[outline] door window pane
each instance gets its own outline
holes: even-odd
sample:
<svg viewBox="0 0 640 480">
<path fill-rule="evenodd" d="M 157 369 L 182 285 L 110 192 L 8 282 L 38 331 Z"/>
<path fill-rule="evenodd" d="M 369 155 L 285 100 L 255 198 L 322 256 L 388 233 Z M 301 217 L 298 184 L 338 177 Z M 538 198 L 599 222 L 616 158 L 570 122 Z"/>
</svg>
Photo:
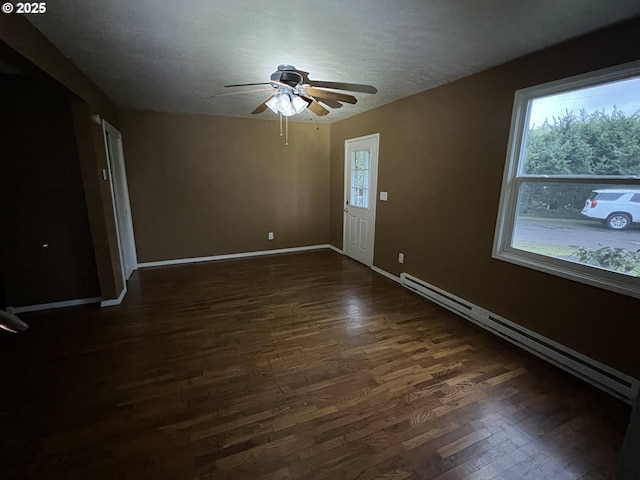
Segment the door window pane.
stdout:
<svg viewBox="0 0 640 480">
<path fill-rule="evenodd" d="M 351 168 L 350 205 L 363 208 L 369 208 L 370 173 L 370 151 L 368 150 L 358 150 L 353 153 L 351 164 Z"/>
</svg>

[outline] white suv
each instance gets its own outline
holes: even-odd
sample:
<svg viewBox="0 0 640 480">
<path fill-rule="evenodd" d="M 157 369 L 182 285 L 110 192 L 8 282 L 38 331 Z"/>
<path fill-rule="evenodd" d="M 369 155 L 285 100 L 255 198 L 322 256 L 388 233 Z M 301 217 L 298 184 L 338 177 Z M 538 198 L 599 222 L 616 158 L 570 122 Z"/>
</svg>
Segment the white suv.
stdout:
<svg viewBox="0 0 640 480">
<path fill-rule="evenodd" d="M 640 222 L 640 189 L 599 189 L 592 191 L 581 213 L 588 218 L 601 220 L 608 228 L 616 230 L 622 230 L 627 228 L 633 223 Z"/>
</svg>

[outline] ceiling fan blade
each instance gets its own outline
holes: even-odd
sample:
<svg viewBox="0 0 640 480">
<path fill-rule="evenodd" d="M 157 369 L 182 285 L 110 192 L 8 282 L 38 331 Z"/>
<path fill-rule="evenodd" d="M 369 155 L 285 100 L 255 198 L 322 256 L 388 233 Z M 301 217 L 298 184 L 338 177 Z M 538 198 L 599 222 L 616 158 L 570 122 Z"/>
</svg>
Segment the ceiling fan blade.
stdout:
<svg viewBox="0 0 640 480">
<path fill-rule="evenodd" d="M 229 96 L 243 94 L 247 93 L 251 93 L 267 91 L 271 91 L 273 89 L 269 88 L 264 88 L 260 89 L 248 90 L 237 92 L 233 92 L 222 94 L 213 95 L 209 98 L 215 98 Z"/>
<path fill-rule="evenodd" d="M 262 103 L 251 112 L 253 114 L 258 114 L 263 112 L 267 109 L 267 105 L 265 104 L 275 95 L 270 95 L 269 97 L 265 99 Z"/>
<path fill-rule="evenodd" d="M 335 100 L 332 100 L 318 97 L 317 100 L 318 102 L 327 106 L 333 109 L 337 109 L 342 107 L 343 105 L 339 102 Z"/>
<path fill-rule="evenodd" d="M 339 101 L 352 104 L 356 104 L 357 100 L 354 96 L 325 90 L 319 88 L 311 87 L 305 87 L 306 93 L 312 97 L 316 97 Z"/>
<path fill-rule="evenodd" d="M 254 83 L 236 84 L 224 85 L 225 89 L 227 87 L 235 87 L 248 86 L 267 85 L 271 84 L 273 82 L 257 82 L 259 83 Z"/>
<path fill-rule="evenodd" d="M 308 102 L 309 100 L 309 104 L 308 109 L 313 113 L 319 116 L 323 116 L 328 115 L 329 111 L 312 98 L 306 97 L 302 97 L 305 98 Z"/>
<path fill-rule="evenodd" d="M 314 87 L 319 87 L 350 91 L 373 94 L 377 93 L 377 89 L 372 85 L 338 82 L 319 81 L 313 80 L 309 80 L 309 84 Z"/>
</svg>

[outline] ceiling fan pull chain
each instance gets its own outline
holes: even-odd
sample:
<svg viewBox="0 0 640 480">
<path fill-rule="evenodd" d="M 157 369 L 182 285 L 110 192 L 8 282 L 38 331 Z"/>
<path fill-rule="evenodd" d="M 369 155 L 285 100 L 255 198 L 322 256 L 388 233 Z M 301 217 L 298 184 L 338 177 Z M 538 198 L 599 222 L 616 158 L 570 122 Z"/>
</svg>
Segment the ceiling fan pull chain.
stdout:
<svg viewBox="0 0 640 480">
<path fill-rule="evenodd" d="M 280 131 L 280 135 L 282 138 L 283 134 L 282 121 L 282 116 L 283 118 L 282 112 L 279 112 Z"/>
<path fill-rule="evenodd" d="M 288 146 L 288 117 L 289 116 L 285 117 L 285 128 L 286 132 L 285 141 L 285 145 Z"/>
</svg>

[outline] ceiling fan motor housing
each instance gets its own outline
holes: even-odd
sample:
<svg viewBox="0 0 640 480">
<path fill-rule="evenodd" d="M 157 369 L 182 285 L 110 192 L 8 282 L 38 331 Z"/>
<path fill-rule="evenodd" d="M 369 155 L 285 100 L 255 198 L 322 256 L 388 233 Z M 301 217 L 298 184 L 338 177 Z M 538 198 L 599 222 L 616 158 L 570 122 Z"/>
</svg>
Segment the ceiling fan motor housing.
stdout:
<svg viewBox="0 0 640 480">
<path fill-rule="evenodd" d="M 302 84 L 303 78 L 301 74 L 296 71 L 295 67 L 288 65 L 279 65 L 277 71 L 272 74 L 270 78 L 273 81 L 284 83 L 294 88 L 298 85 Z"/>
</svg>

